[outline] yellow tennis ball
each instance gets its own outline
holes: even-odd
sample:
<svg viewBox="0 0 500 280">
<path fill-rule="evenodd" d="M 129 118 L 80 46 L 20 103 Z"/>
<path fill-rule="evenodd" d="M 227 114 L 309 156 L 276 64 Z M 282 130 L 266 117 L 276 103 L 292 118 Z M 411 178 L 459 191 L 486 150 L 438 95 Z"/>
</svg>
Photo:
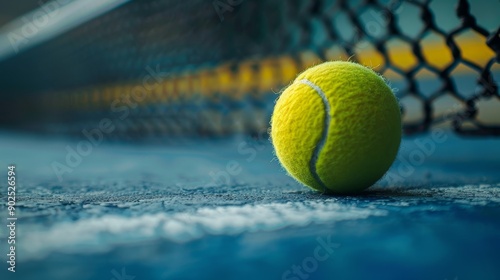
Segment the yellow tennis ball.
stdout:
<svg viewBox="0 0 500 280">
<path fill-rule="evenodd" d="M 366 189 L 380 179 L 392 164 L 398 151 L 401 138 L 401 120 L 400 107 L 392 91 L 383 78 L 370 69 L 352 62 L 334 61 L 321 64 L 313 67 L 300 74 L 291 85 L 284 90 L 277 101 L 271 121 L 271 139 L 275 148 L 275 152 L 281 163 L 293 178 L 313 189 L 328 193 L 352 193 Z"/>
</svg>

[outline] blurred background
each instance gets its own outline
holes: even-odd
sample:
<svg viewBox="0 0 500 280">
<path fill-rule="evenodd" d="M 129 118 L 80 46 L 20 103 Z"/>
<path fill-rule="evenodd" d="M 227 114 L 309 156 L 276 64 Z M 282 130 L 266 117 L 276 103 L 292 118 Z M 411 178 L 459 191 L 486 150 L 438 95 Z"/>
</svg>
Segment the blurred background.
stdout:
<svg viewBox="0 0 500 280">
<path fill-rule="evenodd" d="M 2 265 L 0 279 L 256 279 L 499 279 L 500 223 L 500 93 L 500 38 L 499 1 L 348 0 L 90 0 L 12 1 L 0 0 L 0 159 L 1 201 L 6 201 L 7 164 L 16 165 L 17 250 L 17 273 L 9 273 Z M 313 192 L 288 177 L 274 155 L 268 133 L 270 117 L 279 94 L 302 70 L 328 60 L 354 60 L 383 74 L 401 103 L 404 135 L 397 160 L 384 178 L 359 196 L 332 197 Z M 7 232 L 0 229 L 0 254 L 8 253 Z M 313 258 L 317 247 L 328 253 L 325 262 Z M 8 218 L 6 203 L 0 203 L 1 224 Z M 297 264 L 304 274 L 296 274 Z"/>
<path fill-rule="evenodd" d="M 170 1 L 60 1 L 49 2 L 27 1 L 2 4 L 2 27 L 0 35 L 0 68 L 2 103 L 1 125 L 10 129 L 55 135 L 60 134 L 82 137 L 82 129 L 98 127 L 100 119 L 110 118 L 118 127 L 107 139 L 170 139 L 177 136 L 200 137 L 220 137 L 237 134 L 257 134 L 267 129 L 276 94 L 302 70 L 326 60 L 353 60 L 373 68 L 383 74 L 394 89 L 404 109 L 404 128 L 408 134 L 425 131 L 434 125 L 446 124 L 461 134 L 498 134 L 499 122 L 498 67 L 498 19 L 494 13 L 500 6 L 498 1 L 332 1 L 219 1 L 193 0 L 180 2 Z"/>
</svg>

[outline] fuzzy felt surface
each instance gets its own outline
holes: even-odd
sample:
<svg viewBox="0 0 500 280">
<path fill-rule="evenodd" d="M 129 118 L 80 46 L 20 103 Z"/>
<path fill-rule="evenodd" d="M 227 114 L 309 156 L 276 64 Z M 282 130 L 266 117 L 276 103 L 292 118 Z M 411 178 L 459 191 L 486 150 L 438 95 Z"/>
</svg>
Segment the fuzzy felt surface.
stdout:
<svg viewBox="0 0 500 280">
<path fill-rule="evenodd" d="M 321 64 L 311 68 L 299 75 L 293 84 L 284 91 L 277 102 L 272 120 L 272 140 L 275 147 L 277 157 L 290 174 L 300 182 L 316 190 L 334 192 L 343 193 L 360 191 L 370 186 L 383 176 L 394 160 L 398 150 L 401 137 L 401 119 L 399 105 L 394 95 L 384 79 L 370 69 L 355 63 L 336 61 Z M 328 103 L 327 107 L 323 105 L 318 91 L 322 91 Z M 309 81 L 312 86 L 303 85 L 300 81 Z M 316 145 L 322 145 L 321 149 L 315 151 Z M 308 163 L 315 157 L 312 166 Z M 324 114 L 330 115 L 325 118 Z M 315 90 L 314 86 L 320 89 Z"/>
</svg>

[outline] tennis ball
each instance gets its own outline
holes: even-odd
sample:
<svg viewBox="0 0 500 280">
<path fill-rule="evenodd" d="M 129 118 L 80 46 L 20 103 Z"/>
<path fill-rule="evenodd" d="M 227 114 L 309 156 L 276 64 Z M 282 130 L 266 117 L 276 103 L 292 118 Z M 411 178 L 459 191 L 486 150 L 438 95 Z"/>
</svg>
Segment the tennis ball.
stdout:
<svg viewBox="0 0 500 280">
<path fill-rule="evenodd" d="M 383 78 L 370 69 L 352 62 L 334 61 L 323 63 L 308 69 L 297 77 L 294 82 L 283 91 L 276 103 L 271 121 L 271 138 L 278 159 L 292 177 L 313 189 L 327 193 L 353 193 L 366 189 L 382 177 L 395 159 L 401 139 L 401 119 L 400 108 L 394 94 Z"/>
</svg>

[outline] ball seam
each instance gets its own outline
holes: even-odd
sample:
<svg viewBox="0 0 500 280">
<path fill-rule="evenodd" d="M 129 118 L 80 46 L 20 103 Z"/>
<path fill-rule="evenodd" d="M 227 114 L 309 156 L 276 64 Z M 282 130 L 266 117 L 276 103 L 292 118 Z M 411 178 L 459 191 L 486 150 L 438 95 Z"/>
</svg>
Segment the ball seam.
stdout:
<svg viewBox="0 0 500 280">
<path fill-rule="evenodd" d="M 319 155 L 325 144 L 327 140 L 331 119 L 330 111 L 331 111 L 329 102 L 325 94 L 320 87 L 315 84 L 307 79 L 302 79 L 297 82 L 306 85 L 313 89 L 320 97 L 324 106 L 325 113 L 323 129 L 321 138 L 316 145 L 311 158 L 309 165 L 310 171 L 315 180 L 320 184 L 323 189 L 323 193 L 327 192 L 327 188 L 317 172 L 317 167 L 316 167 L 319 157 Z"/>
</svg>

